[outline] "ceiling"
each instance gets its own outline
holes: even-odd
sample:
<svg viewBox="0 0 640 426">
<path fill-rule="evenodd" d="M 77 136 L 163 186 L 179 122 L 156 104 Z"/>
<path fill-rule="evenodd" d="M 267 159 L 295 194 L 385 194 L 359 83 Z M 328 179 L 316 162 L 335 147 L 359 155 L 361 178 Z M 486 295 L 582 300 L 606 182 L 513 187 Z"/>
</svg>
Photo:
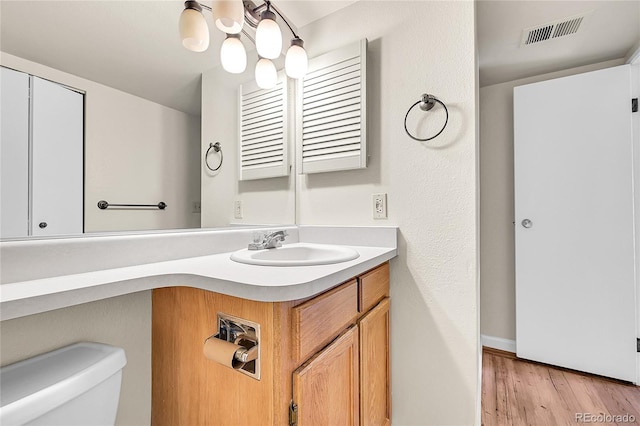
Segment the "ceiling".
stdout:
<svg viewBox="0 0 640 426">
<path fill-rule="evenodd" d="M 196 115 L 200 115 L 200 73 L 219 64 L 218 49 L 224 35 L 215 29 L 209 13 L 205 13 L 210 29 L 212 48 L 202 53 L 189 52 L 182 47 L 177 32 L 178 18 L 183 8 L 183 1 L 165 0 L 117 1 L 1 0 L 0 5 L 0 49 L 5 52 L 98 82 L 170 107 Z M 624 57 L 640 38 L 640 1 L 560 1 L 520 0 L 502 1 L 478 0 L 477 5 L 477 22 L 480 75 L 480 85 L 484 86 L 587 64 Z M 277 0 L 273 1 L 298 28 L 347 6 L 357 0 L 336 1 L 330 0 L 307 1 Z M 579 14 L 585 12 L 591 12 L 576 34 L 520 48 L 523 29 Z"/>
<path fill-rule="evenodd" d="M 14 55 L 112 87 L 194 115 L 200 115 L 200 77 L 202 72 L 219 64 L 219 47 L 224 39 L 223 33 L 217 30 L 208 11 L 204 13 L 209 25 L 212 48 L 202 53 L 194 53 L 182 47 L 178 34 L 178 19 L 184 7 L 183 1 L 165 0 L 102 0 L 48 1 L 2 0 L 0 4 L 0 50 Z M 301 27 L 348 5 L 356 1 L 291 1 L 279 0 L 273 2 L 295 26 Z M 211 0 L 202 3 L 211 5 Z"/>
<path fill-rule="evenodd" d="M 477 4 L 477 26 L 480 80 L 480 85 L 484 86 L 614 59 L 624 58 L 640 39 L 640 1 L 635 0 L 625 1 L 616 0 L 600 1 L 523 1 L 519 0 L 503 1 L 479 0 Z M 590 11 L 575 34 L 521 47 L 522 30 L 581 14 Z"/>
</svg>

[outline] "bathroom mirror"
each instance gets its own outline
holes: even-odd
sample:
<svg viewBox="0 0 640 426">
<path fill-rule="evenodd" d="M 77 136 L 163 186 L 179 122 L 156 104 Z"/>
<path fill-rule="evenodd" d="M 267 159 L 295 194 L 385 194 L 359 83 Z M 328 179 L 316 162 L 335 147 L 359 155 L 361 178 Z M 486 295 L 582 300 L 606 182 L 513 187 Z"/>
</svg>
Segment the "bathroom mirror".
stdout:
<svg viewBox="0 0 640 426">
<path fill-rule="evenodd" d="M 216 29 L 210 13 L 204 13 L 210 31 L 210 48 L 201 54 L 183 49 L 178 33 L 178 19 L 184 7 L 182 1 L 1 1 L 0 65 L 84 91 L 84 233 L 213 227 L 242 225 L 295 223 L 294 171 L 287 177 L 238 182 L 236 170 L 237 84 L 251 77 L 251 69 L 240 76 L 230 75 L 219 68 L 219 49 L 225 35 Z M 204 167 L 203 159 L 209 143 L 220 142 L 221 152 L 211 153 L 210 162 L 224 161 L 219 171 L 211 172 Z M 151 204 L 166 203 L 167 209 L 122 207 L 98 209 L 100 200 L 113 204 Z M 295 14 L 303 5 L 282 1 L 278 6 Z M 209 93 L 201 99 L 201 73 L 208 78 Z M 252 43 L 245 41 L 251 68 L 255 54 Z M 215 114 L 200 117 L 202 103 Z M 223 125 L 228 127 L 226 133 L 210 131 Z M 328 14 L 321 8 L 308 13 Z M 274 192 L 281 201 L 273 202 Z M 204 134 L 217 140 L 205 140 Z"/>
</svg>

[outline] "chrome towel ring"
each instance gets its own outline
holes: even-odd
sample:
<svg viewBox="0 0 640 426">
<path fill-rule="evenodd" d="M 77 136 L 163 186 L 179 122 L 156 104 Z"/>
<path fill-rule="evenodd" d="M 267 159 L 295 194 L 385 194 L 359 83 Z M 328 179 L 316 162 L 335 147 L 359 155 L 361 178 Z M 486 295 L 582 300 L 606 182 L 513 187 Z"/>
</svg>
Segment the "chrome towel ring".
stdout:
<svg viewBox="0 0 640 426">
<path fill-rule="evenodd" d="M 422 94 L 421 99 L 412 105 L 407 112 L 404 119 L 404 128 L 406 133 L 413 139 L 419 141 L 428 141 L 434 139 L 442 133 L 446 127 L 448 122 L 448 110 L 445 104 L 434 96 L 429 94 Z M 415 106 L 419 105 L 420 109 L 425 112 L 430 110 L 434 107 L 437 102 L 444 108 L 446 116 L 445 121 L 443 126 L 434 136 L 427 138 L 418 138 L 412 135 L 407 128 L 407 120 L 408 116 L 411 111 Z"/>
<path fill-rule="evenodd" d="M 214 171 L 214 172 L 220 169 L 223 163 L 223 154 L 221 148 L 221 144 L 218 142 L 214 143 L 210 143 L 209 147 L 206 151 L 204 160 L 207 167 L 210 171 Z M 213 151 L 220 154 L 220 160 L 218 166 L 214 168 L 211 167 L 208 162 L 208 158 L 209 154 L 212 149 L 213 149 Z"/>
</svg>

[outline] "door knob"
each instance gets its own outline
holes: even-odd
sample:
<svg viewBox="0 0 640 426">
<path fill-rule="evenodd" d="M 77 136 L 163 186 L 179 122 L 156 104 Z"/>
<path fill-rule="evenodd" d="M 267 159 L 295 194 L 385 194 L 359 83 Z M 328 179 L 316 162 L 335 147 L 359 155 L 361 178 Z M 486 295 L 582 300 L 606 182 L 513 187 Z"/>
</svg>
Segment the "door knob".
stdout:
<svg viewBox="0 0 640 426">
<path fill-rule="evenodd" d="M 40 222 L 39 225 L 40 228 L 43 229 L 47 227 L 47 223 L 45 222 Z"/>
<path fill-rule="evenodd" d="M 529 219 L 523 219 L 521 223 L 524 228 L 531 228 L 533 224 L 533 222 Z"/>
</svg>

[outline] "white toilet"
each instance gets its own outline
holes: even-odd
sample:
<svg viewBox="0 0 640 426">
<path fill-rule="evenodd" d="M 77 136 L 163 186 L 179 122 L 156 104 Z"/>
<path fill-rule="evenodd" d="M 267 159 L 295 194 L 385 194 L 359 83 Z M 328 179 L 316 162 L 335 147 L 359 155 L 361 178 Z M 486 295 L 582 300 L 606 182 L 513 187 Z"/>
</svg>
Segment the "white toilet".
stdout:
<svg viewBox="0 0 640 426">
<path fill-rule="evenodd" d="M 0 368 L 0 426 L 24 425 L 71 426 L 114 425 L 116 416 L 121 383 L 122 369 L 126 364 L 126 357 L 123 349 L 102 344 L 82 342 L 72 345 Z"/>
</svg>

